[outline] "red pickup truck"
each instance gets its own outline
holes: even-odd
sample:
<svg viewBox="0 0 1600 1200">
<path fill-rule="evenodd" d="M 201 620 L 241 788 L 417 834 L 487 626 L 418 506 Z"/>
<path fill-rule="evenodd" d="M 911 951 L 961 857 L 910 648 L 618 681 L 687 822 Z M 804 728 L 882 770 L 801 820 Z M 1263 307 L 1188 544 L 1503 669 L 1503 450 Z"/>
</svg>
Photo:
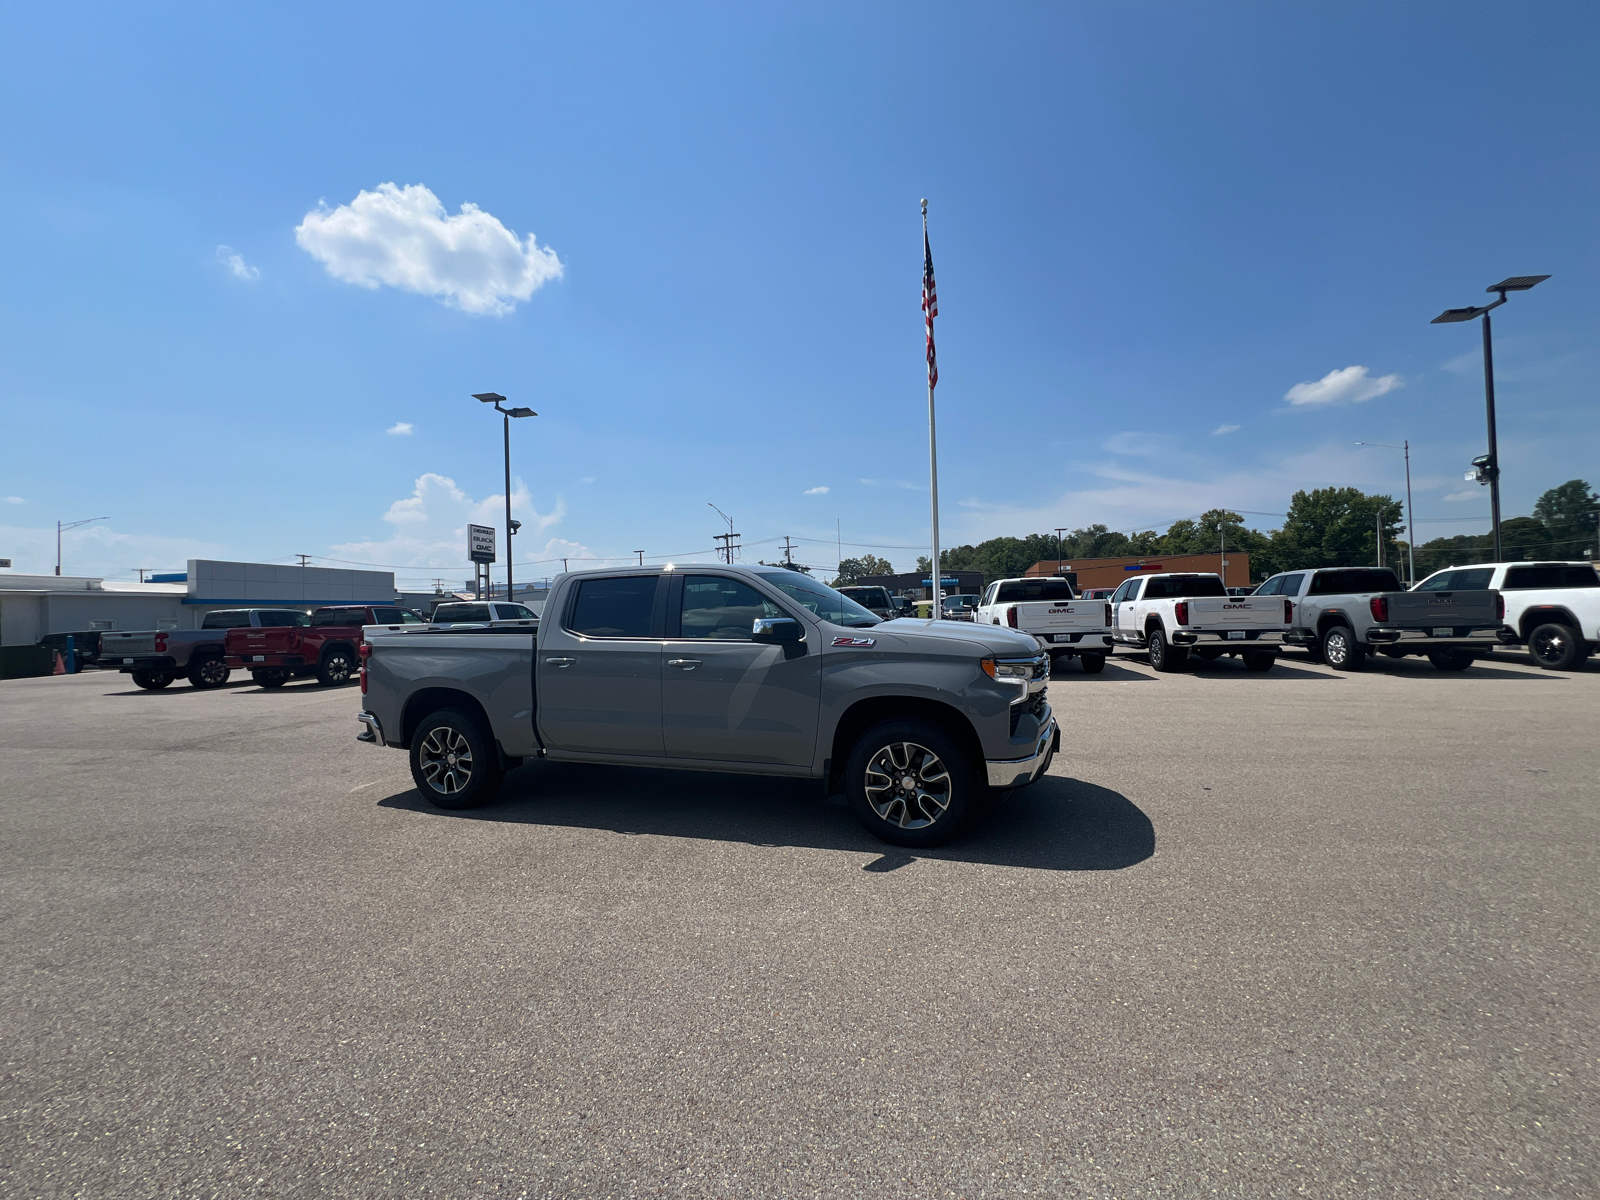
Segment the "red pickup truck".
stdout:
<svg viewBox="0 0 1600 1200">
<path fill-rule="evenodd" d="M 248 669 L 259 686 L 266 688 L 280 687 L 290 678 L 315 674 L 320 684 L 331 687 L 349 682 L 356 673 L 363 626 L 373 625 L 398 626 L 427 624 L 419 615 L 395 606 L 335 606 L 316 609 L 299 624 L 266 628 L 239 628 L 226 630 L 225 647 L 227 667 Z"/>
</svg>

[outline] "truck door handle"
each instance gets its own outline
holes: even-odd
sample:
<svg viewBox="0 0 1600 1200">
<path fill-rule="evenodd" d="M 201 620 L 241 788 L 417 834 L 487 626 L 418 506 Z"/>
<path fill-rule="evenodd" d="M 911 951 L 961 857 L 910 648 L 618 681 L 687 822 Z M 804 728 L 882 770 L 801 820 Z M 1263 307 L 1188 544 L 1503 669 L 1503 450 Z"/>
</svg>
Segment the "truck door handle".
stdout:
<svg viewBox="0 0 1600 1200">
<path fill-rule="evenodd" d="M 548 657 L 545 661 L 547 665 L 552 665 L 563 669 L 571 665 L 578 660 L 574 657 Z"/>
<path fill-rule="evenodd" d="M 687 671 L 691 671 L 702 664 L 702 660 L 696 659 L 673 659 L 667 661 L 667 665 L 679 667 Z"/>
</svg>

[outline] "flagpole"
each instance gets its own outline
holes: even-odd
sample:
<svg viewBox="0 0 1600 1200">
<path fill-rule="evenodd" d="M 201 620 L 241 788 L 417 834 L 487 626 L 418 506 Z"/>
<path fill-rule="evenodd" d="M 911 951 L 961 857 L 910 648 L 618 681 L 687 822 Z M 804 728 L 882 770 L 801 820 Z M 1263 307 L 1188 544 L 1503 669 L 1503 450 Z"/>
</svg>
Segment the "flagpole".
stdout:
<svg viewBox="0 0 1600 1200">
<path fill-rule="evenodd" d="M 940 559 L 939 511 L 937 467 L 935 398 L 934 375 L 930 369 L 928 377 L 928 415 L 931 507 L 931 566 L 932 594 L 931 617 L 936 620 L 942 618 L 942 573 Z M 928 243 L 927 216 L 927 199 L 920 201 L 924 229 L 925 249 Z M 929 339 L 932 335 L 932 315 L 928 314 L 925 318 Z"/>
</svg>

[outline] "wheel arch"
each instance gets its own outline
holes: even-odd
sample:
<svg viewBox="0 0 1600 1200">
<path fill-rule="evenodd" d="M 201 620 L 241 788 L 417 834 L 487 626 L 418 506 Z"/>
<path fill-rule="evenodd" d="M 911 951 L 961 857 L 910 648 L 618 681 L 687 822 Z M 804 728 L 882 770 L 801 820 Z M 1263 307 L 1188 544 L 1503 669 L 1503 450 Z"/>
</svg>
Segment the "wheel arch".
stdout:
<svg viewBox="0 0 1600 1200">
<path fill-rule="evenodd" d="M 1325 635 L 1329 629 L 1335 626 L 1345 626 L 1354 630 L 1353 623 L 1342 610 L 1335 609 L 1326 611 L 1319 616 L 1316 629 L 1319 638 Z"/>
<path fill-rule="evenodd" d="M 1583 628 L 1573 612 L 1563 607 L 1554 605 L 1541 605 L 1526 609 L 1520 617 L 1518 631 L 1522 640 L 1526 641 L 1534 629 L 1543 624 L 1561 624 L 1569 626 L 1581 637 Z"/>
<path fill-rule="evenodd" d="M 359 660 L 359 649 L 354 643 L 346 639 L 339 639 L 326 642 L 319 653 L 318 663 L 325 661 L 329 654 L 336 649 L 342 649 L 348 651 L 353 659 Z"/>
<path fill-rule="evenodd" d="M 417 690 L 407 700 L 402 711 L 400 747 L 409 748 L 416 730 L 430 715 L 445 709 L 456 709 L 469 715 L 477 722 L 492 745 L 497 744 L 492 724 L 481 702 L 467 691 L 445 687 L 431 687 Z"/>
<path fill-rule="evenodd" d="M 959 740 L 972 756 L 976 765 L 985 762 L 985 755 L 977 731 L 968 717 L 952 705 L 922 697 L 886 695 L 865 698 L 850 706 L 841 717 L 834 730 L 830 754 L 828 781 L 830 790 L 842 780 L 845 763 L 857 739 L 873 726 L 883 721 L 897 719 L 925 719 L 937 724 Z"/>
</svg>

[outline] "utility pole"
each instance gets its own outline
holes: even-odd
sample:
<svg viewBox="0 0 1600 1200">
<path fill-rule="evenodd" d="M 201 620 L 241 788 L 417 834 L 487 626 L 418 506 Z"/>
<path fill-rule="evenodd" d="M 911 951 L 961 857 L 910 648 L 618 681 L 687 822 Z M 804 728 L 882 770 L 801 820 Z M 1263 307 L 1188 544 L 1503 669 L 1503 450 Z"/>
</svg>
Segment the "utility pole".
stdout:
<svg viewBox="0 0 1600 1200">
<path fill-rule="evenodd" d="M 564 557 L 562 558 L 563 566 L 563 573 L 568 573 L 568 558 Z"/>
<path fill-rule="evenodd" d="M 308 561 L 311 556 L 307 554 L 298 554 L 296 555 L 300 560 L 299 566 L 303 568 L 308 567 Z"/>
<path fill-rule="evenodd" d="M 734 523 L 731 517 L 724 513 L 714 503 L 708 502 L 708 506 L 712 507 L 728 524 L 729 532 L 725 535 L 714 535 L 714 540 L 724 541 L 723 554 L 728 564 L 732 564 L 735 547 L 733 539 L 741 536 L 734 531 Z"/>
<path fill-rule="evenodd" d="M 1060 576 L 1065 573 L 1063 562 L 1063 546 L 1062 535 L 1069 527 L 1058 527 L 1054 530 L 1057 536 L 1058 546 L 1058 564 L 1057 572 Z"/>
<path fill-rule="evenodd" d="M 1381 569 L 1384 565 L 1384 557 L 1382 537 L 1382 513 L 1381 508 L 1375 513 L 1377 566 Z"/>
<path fill-rule="evenodd" d="M 789 535 L 785 535 L 785 544 L 784 549 L 786 566 L 792 567 L 792 539 Z"/>
<path fill-rule="evenodd" d="M 644 564 L 644 550 L 636 550 L 635 552 L 639 557 L 638 565 L 642 567 Z"/>
<path fill-rule="evenodd" d="M 1218 524 L 1221 542 L 1220 557 L 1221 578 L 1226 590 L 1227 585 L 1226 570 L 1228 564 L 1226 557 L 1226 531 L 1224 525 L 1220 520 Z"/>
</svg>

